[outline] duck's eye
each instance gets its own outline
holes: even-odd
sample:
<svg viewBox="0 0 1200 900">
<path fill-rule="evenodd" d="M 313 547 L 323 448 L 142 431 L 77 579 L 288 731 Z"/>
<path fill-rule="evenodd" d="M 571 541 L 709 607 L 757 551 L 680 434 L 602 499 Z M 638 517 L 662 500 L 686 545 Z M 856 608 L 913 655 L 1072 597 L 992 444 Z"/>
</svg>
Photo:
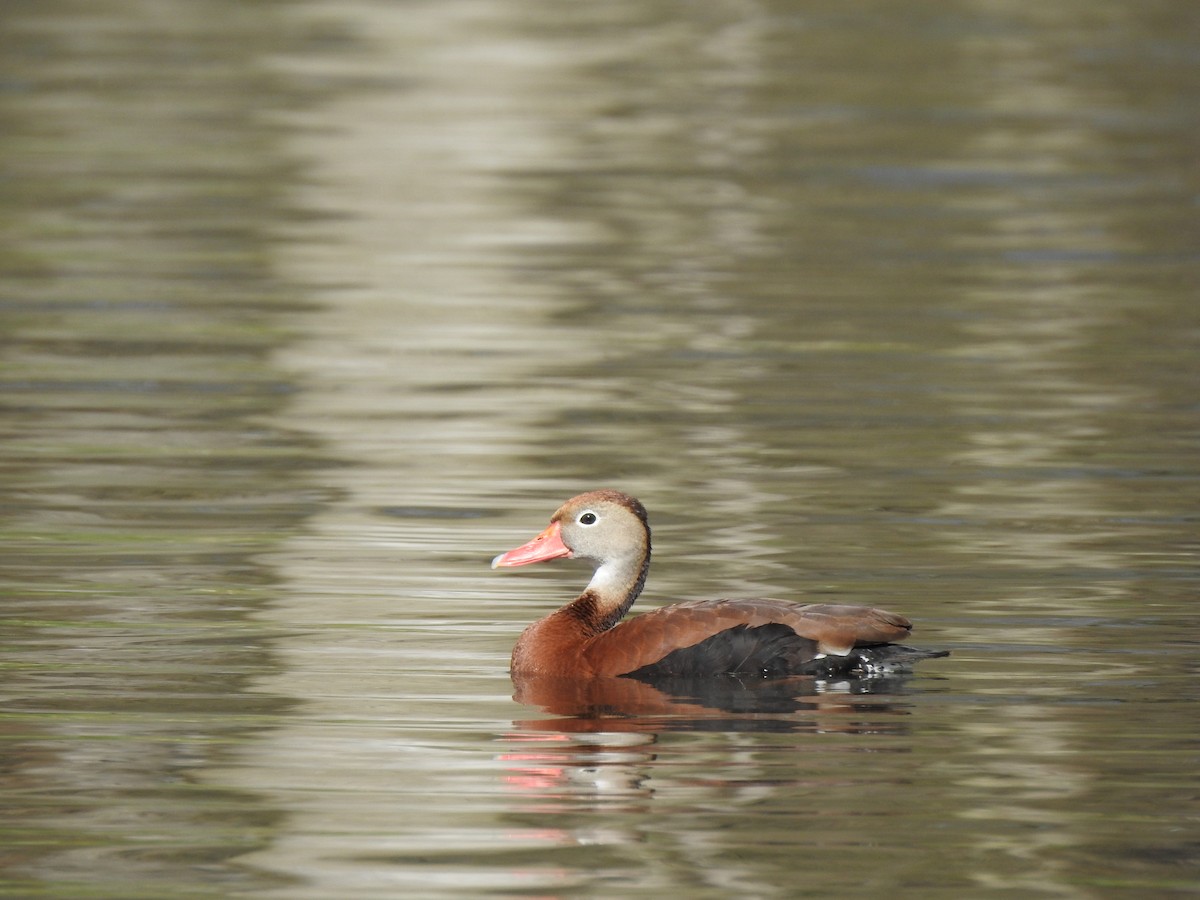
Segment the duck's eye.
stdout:
<svg viewBox="0 0 1200 900">
<path fill-rule="evenodd" d="M 579 516 L 578 520 L 579 524 L 587 526 L 594 525 L 598 520 L 596 514 L 590 511 L 586 511 Z"/>
</svg>

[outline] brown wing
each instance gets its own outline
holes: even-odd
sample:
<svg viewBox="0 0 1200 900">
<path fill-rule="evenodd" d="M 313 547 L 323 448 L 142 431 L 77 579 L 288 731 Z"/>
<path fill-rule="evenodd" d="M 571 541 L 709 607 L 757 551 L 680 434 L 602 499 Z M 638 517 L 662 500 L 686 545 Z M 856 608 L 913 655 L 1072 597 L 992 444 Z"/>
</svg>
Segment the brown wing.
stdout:
<svg viewBox="0 0 1200 900">
<path fill-rule="evenodd" d="M 911 634 L 912 624 L 907 618 L 891 612 L 875 608 L 826 604 L 789 605 L 795 612 L 778 620 L 790 626 L 799 634 L 817 641 L 820 652 L 835 655 L 845 655 L 855 647 L 883 644 L 905 639 Z"/>
<path fill-rule="evenodd" d="M 799 604 L 773 599 L 727 599 L 692 601 L 661 608 L 632 618 L 590 640 L 581 653 L 596 675 L 621 675 L 656 662 L 675 650 L 695 645 L 716 634 L 739 625 L 758 626 L 773 623 L 784 623 L 799 635 L 817 641 L 819 652 L 845 656 L 853 647 L 887 643 L 907 637 L 913 627 L 905 617 L 881 610 L 863 607 L 820 604 Z"/>
</svg>

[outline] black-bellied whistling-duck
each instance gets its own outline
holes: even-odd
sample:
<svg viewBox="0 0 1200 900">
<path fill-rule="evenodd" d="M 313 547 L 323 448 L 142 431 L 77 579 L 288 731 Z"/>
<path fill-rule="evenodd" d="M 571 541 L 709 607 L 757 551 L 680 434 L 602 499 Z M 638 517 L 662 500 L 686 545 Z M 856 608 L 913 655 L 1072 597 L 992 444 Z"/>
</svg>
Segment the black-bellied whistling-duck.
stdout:
<svg viewBox="0 0 1200 900">
<path fill-rule="evenodd" d="M 512 651 L 513 678 L 536 676 L 577 677 L 631 676 L 641 679 L 690 678 L 725 674 L 758 677 L 777 677 L 798 674 L 846 675 L 946 653 L 914 650 L 891 643 L 908 636 L 913 625 L 901 615 L 866 607 L 820 604 L 801 604 L 775 599 L 725 599 L 682 602 L 621 621 L 643 588 L 650 562 L 650 531 L 644 506 L 637 500 L 618 491 L 602 490 L 579 494 L 556 510 L 548 527 L 528 543 L 495 557 L 492 567 L 514 567 L 564 557 L 588 559 L 597 565 L 591 580 L 582 595 L 524 630 Z"/>
</svg>

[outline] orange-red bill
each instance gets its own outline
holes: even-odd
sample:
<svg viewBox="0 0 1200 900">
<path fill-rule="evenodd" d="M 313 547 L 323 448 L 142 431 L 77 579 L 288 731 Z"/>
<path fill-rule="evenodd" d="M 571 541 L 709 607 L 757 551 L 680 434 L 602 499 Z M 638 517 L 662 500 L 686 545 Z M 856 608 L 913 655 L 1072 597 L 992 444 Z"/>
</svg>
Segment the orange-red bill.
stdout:
<svg viewBox="0 0 1200 900">
<path fill-rule="evenodd" d="M 555 521 L 529 542 L 499 555 L 492 560 L 492 568 L 505 567 L 515 567 L 570 556 L 571 552 L 562 541 L 560 524 Z"/>
</svg>

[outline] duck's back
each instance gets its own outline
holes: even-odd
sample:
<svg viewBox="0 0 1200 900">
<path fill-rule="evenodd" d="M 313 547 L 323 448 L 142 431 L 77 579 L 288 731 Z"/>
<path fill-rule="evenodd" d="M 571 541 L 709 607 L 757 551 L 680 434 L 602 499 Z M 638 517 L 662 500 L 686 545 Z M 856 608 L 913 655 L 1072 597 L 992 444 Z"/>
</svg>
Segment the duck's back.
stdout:
<svg viewBox="0 0 1200 900">
<path fill-rule="evenodd" d="M 844 656 L 854 648 L 884 644 L 908 637 L 912 624 L 902 616 L 873 608 L 822 604 L 800 604 L 768 598 L 686 601 L 635 616 L 590 639 L 581 652 L 589 669 L 598 675 L 626 675 L 656 664 L 679 670 L 679 674 L 730 674 L 757 669 L 773 675 L 786 674 L 823 653 Z"/>
</svg>

